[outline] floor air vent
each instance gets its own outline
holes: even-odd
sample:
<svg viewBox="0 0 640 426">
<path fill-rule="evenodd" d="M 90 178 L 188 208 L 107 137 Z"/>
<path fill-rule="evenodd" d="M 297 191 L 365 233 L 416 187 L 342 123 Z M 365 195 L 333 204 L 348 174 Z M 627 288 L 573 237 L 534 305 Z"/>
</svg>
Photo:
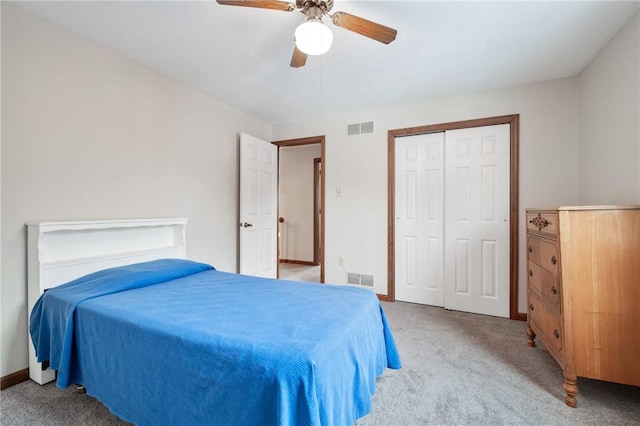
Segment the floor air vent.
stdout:
<svg viewBox="0 0 640 426">
<path fill-rule="evenodd" d="M 374 287 L 374 282 L 373 275 L 360 274 L 348 272 L 347 275 L 347 284 L 363 286 L 370 287 Z"/>
</svg>

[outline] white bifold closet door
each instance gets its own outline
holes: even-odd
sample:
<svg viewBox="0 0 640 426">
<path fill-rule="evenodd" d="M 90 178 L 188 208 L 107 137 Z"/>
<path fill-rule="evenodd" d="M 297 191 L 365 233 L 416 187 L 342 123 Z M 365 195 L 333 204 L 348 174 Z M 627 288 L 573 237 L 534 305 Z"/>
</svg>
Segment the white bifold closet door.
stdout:
<svg viewBox="0 0 640 426">
<path fill-rule="evenodd" d="M 433 133 L 406 137 L 396 138 L 395 145 L 395 292 L 396 300 L 439 306 L 444 306 L 444 254 L 444 133 Z"/>
<path fill-rule="evenodd" d="M 396 138 L 395 145 L 395 291 L 397 300 L 440 306 L 450 309 L 504 317 L 509 317 L 509 217 L 510 195 L 510 126 L 507 124 L 455 130 L 438 133 Z"/>
</svg>

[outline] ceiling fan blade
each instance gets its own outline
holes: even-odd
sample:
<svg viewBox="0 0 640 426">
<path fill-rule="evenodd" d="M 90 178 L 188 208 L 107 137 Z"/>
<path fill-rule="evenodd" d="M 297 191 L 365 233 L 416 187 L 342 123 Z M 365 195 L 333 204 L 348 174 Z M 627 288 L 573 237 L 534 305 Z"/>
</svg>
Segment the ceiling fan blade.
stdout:
<svg viewBox="0 0 640 426">
<path fill-rule="evenodd" d="M 290 66 L 296 68 L 304 66 L 306 63 L 307 57 L 308 55 L 300 50 L 294 45 L 294 50 L 291 61 Z"/>
<path fill-rule="evenodd" d="M 365 19 L 360 17 L 343 12 L 337 12 L 332 15 L 333 23 L 338 26 L 375 40 L 385 44 L 388 44 L 395 40 L 397 34 L 397 30 Z"/>
<path fill-rule="evenodd" d="M 295 8 L 295 4 L 293 3 L 275 0 L 217 0 L 217 3 L 223 5 L 239 6 L 259 8 L 276 10 L 289 11 L 293 11 Z"/>
</svg>

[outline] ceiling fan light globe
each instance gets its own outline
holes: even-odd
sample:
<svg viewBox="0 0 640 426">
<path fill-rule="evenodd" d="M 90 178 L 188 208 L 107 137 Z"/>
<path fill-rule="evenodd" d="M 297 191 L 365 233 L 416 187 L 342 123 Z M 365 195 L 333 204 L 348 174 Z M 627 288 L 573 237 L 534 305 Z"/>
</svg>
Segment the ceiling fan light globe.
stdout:
<svg viewBox="0 0 640 426">
<path fill-rule="evenodd" d="M 308 55 L 321 55 L 327 52 L 330 48 L 333 40 L 333 36 L 330 29 L 320 21 L 307 21 L 297 27 L 294 34 L 295 43 L 297 48 Z"/>
</svg>

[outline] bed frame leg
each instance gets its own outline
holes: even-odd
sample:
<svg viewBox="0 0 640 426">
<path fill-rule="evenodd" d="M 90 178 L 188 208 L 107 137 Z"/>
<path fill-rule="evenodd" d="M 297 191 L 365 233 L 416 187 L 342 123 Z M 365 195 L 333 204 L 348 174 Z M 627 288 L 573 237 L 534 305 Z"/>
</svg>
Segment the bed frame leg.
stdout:
<svg viewBox="0 0 640 426">
<path fill-rule="evenodd" d="M 84 386 L 80 384 L 76 384 L 76 393 L 79 394 L 85 394 L 86 392 L 86 390 Z"/>
</svg>

